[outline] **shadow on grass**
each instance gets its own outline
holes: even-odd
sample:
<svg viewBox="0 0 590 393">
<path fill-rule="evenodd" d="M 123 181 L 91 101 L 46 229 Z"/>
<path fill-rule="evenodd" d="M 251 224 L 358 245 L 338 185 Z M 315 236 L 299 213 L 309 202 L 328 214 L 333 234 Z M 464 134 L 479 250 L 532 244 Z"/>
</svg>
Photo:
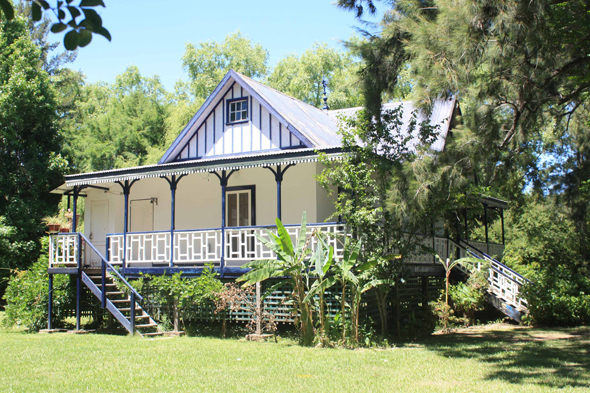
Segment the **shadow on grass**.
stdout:
<svg viewBox="0 0 590 393">
<path fill-rule="evenodd" d="M 424 344 L 427 349 L 436 352 L 445 357 L 473 359 L 489 364 L 493 367 L 486 377 L 489 380 L 501 380 L 520 385 L 530 384 L 554 388 L 579 387 L 590 387 L 590 328 L 557 330 L 525 329 L 456 333 L 431 337 Z"/>
</svg>

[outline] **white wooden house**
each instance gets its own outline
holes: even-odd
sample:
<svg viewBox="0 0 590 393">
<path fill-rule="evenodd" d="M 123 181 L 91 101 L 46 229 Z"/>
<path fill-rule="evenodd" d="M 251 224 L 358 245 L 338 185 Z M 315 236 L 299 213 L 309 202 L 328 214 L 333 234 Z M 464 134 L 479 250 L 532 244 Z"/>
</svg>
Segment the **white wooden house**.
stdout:
<svg viewBox="0 0 590 393">
<path fill-rule="evenodd" d="M 186 274 L 198 274 L 204 264 L 213 263 L 226 278 L 243 273 L 242 265 L 250 260 L 274 257 L 255 237 L 255 233 L 263 233 L 265 228 L 272 228 L 277 216 L 294 234 L 305 211 L 308 222 L 328 232 L 343 233 L 347 230 L 343 223 L 327 222 L 334 212 L 333 201 L 313 177 L 323 170 L 317 154 L 324 153 L 329 159 L 336 160 L 342 155 L 341 141 L 338 131 L 338 113 L 353 114 L 358 108 L 337 111 L 320 110 L 231 70 L 226 75 L 157 164 L 66 176 L 66 183 L 55 191 L 73 196 L 75 212 L 78 197 L 85 196 L 84 228 L 80 232 L 53 236 L 51 244 L 50 273 L 76 274 L 84 279 L 83 269 L 119 266 L 123 278 L 141 273 L 163 274 L 182 271 Z M 455 99 L 437 102 L 428 118 L 419 112 L 418 121 L 429 120 L 431 124 L 439 126 L 439 135 L 432 147 L 436 149 L 443 149 L 457 109 Z M 442 255 L 446 255 L 450 242 L 443 237 L 424 240 Z M 413 256 L 408 262 L 427 265 L 435 264 L 431 254 Z M 410 102 L 387 104 L 388 109 L 404 105 L 404 120 L 408 121 L 414 108 Z M 485 252 L 501 255 L 501 245 L 485 244 Z M 337 254 L 342 251 L 342 244 L 332 239 Z M 109 305 L 102 290 L 104 307 Z M 99 289 L 90 287 L 99 296 Z"/>
</svg>

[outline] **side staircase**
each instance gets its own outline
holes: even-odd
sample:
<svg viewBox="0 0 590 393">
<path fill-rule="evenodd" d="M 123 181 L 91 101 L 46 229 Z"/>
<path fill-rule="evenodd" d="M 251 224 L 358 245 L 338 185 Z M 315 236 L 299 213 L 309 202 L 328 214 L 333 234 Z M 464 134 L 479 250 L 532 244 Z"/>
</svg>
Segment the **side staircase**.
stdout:
<svg viewBox="0 0 590 393">
<path fill-rule="evenodd" d="M 105 272 L 104 287 L 101 270 L 88 270 L 82 271 L 82 280 L 84 283 L 99 300 L 103 301 L 104 296 L 104 307 L 131 333 L 137 333 L 143 337 L 150 336 L 159 336 L 165 334 L 159 328 L 157 323 L 151 317 L 135 300 L 138 295 L 128 291 L 125 285 L 121 285 L 127 290 L 120 290 L 112 274 Z"/>
<path fill-rule="evenodd" d="M 161 336 L 165 334 L 138 302 L 144 299 L 133 287 L 106 259 L 82 233 L 70 233 L 61 235 L 53 235 L 50 239 L 50 262 L 54 262 L 50 267 L 53 273 L 74 274 L 79 275 L 81 280 L 100 301 L 103 309 L 107 309 L 121 324 L 129 333 L 133 334 L 137 333 L 143 337 Z M 82 254 L 82 246 L 85 242 L 86 246 L 85 252 L 94 252 L 101 261 L 101 269 L 84 269 L 81 264 Z"/>
<path fill-rule="evenodd" d="M 528 305 L 526 300 L 522 297 L 521 292 L 522 286 L 526 283 L 531 283 L 526 278 L 486 253 L 474 247 L 464 240 L 456 241 L 451 240 L 458 250 L 458 254 L 460 258 L 468 257 L 477 259 L 483 262 L 472 265 L 458 265 L 457 268 L 463 275 L 467 275 L 471 273 L 475 270 L 481 270 L 484 266 L 488 266 L 488 280 L 489 284 L 487 300 L 492 305 L 507 316 L 516 321 L 520 322 L 523 315 L 528 312 Z"/>
</svg>

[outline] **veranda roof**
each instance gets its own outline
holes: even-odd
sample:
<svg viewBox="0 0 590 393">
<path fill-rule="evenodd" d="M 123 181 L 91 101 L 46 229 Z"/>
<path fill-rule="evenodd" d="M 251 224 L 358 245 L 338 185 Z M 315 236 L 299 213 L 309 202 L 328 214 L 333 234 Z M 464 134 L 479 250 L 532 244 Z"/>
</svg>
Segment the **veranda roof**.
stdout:
<svg viewBox="0 0 590 393">
<path fill-rule="evenodd" d="M 319 149 L 313 148 L 304 149 L 249 153 L 231 156 L 222 156 L 165 164 L 159 164 L 101 171 L 66 176 L 66 183 L 51 192 L 62 194 L 75 186 L 96 184 L 139 179 L 208 172 L 237 170 L 247 168 L 265 167 L 279 165 L 286 165 L 319 161 L 319 152 L 326 154 L 327 160 L 338 160 L 343 156 L 340 148 Z"/>
</svg>

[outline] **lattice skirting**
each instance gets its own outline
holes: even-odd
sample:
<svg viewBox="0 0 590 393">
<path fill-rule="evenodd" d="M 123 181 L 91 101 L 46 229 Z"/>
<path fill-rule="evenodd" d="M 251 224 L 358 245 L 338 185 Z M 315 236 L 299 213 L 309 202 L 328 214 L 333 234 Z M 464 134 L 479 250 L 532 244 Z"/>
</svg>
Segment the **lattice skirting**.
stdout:
<svg viewBox="0 0 590 393">
<path fill-rule="evenodd" d="M 253 313 L 249 310 L 231 311 L 227 313 L 215 313 L 215 305 L 211 300 L 201 304 L 195 304 L 183 310 L 186 319 L 197 321 L 212 321 L 224 319 L 235 322 L 250 322 Z M 422 278 L 411 278 L 399 287 L 400 307 L 399 315 L 402 321 L 410 317 L 412 313 L 422 309 L 424 300 Z M 272 315 L 277 323 L 292 324 L 295 316 L 288 301 L 292 290 L 285 285 L 283 288 L 274 290 L 271 294 L 264 299 L 262 306 L 265 311 Z M 149 282 L 145 282 L 141 292 L 144 299 L 142 306 L 153 317 L 158 320 L 165 314 L 169 319 L 173 314 L 173 304 L 155 304 L 152 297 L 153 289 L 149 287 Z M 379 322 L 379 313 L 375 295 L 373 291 L 369 291 L 363 298 L 361 304 L 361 317 L 364 322 Z M 330 317 L 334 317 L 340 310 L 341 286 L 336 284 L 325 293 L 326 309 Z M 438 299 L 441 290 L 444 286 L 444 279 L 439 277 L 428 277 L 428 302 Z M 394 308 L 395 302 L 395 293 L 393 289 L 389 294 L 387 301 L 388 310 L 390 318 L 395 318 Z M 264 294 L 266 290 L 276 283 L 275 280 L 262 283 L 261 293 Z M 250 299 L 253 303 L 255 299 Z"/>
</svg>

